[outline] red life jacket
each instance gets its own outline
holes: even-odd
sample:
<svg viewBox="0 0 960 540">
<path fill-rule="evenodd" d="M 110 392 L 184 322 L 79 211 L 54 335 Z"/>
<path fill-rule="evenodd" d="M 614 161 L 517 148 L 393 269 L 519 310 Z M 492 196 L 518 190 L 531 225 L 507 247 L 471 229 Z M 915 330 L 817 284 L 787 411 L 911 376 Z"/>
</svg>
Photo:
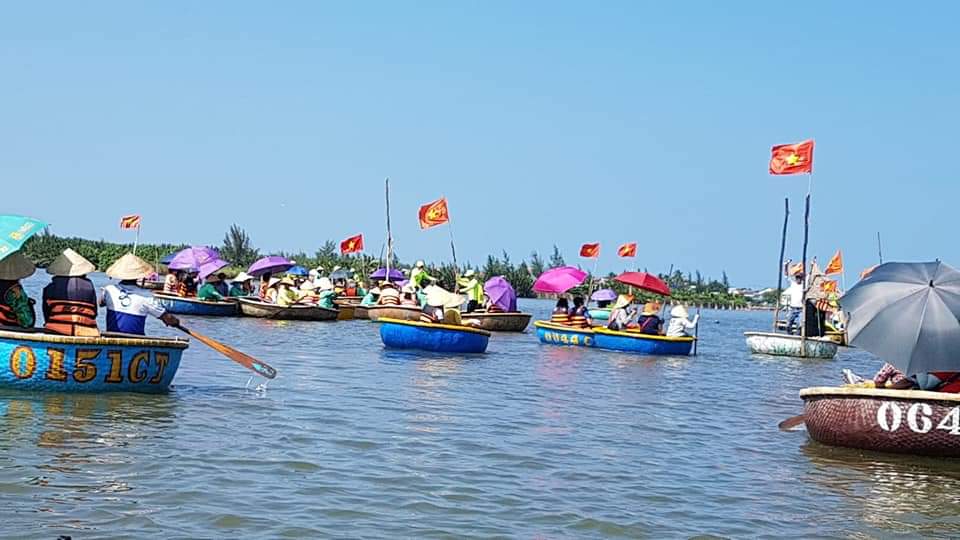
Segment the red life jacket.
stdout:
<svg viewBox="0 0 960 540">
<path fill-rule="evenodd" d="M 12 308 L 4 304 L 0 304 L 0 325 L 18 327 L 20 327 L 20 323 L 15 313 Z"/>
<path fill-rule="evenodd" d="M 937 392 L 954 393 L 960 393 L 960 372 L 930 372 L 943 382 L 936 390 Z"/>
<path fill-rule="evenodd" d="M 85 302 L 48 299 L 46 302 L 49 309 L 49 315 L 46 319 L 45 328 L 50 331 L 60 334 L 74 336 L 99 336 L 96 318 L 96 305 Z"/>
</svg>

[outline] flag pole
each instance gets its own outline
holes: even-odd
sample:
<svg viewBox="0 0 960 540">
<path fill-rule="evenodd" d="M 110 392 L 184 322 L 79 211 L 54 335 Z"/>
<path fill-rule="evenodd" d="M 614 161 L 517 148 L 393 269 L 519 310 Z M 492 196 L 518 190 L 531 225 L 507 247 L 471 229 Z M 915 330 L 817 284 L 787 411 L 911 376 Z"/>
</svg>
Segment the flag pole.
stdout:
<svg viewBox="0 0 960 540">
<path fill-rule="evenodd" d="M 882 247 L 880 231 L 878 231 L 877 234 L 878 253 L 880 265 L 881 264 L 883 264 Z"/>
<path fill-rule="evenodd" d="M 140 234 L 140 230 L 141 226 L 140 223 L 138 223 L 136 231 L 135 241 L 133 249 L 133 255 L 136 256 L 136 252 L 138 247 Z"/>
<path fill-rule="evenodd" d="M 806 341 L 807 291 L 807 254 L 809 234 L 810 211 L 812 182 L 812 169 L 809 174 L 808 191 L 805 200 L 804 233 L 804 238 L 802 256 L 804 279 L 802 301 L 801 330 L 801 338 L 800 357 L 806 357 Z"/>
<path fill-rule="evenodd" d="M 393 243 L 391 230 L 390 211 L 389 182 L 389 176 L 385 180 L 386 217 L 387 237 L 387 256 L 385 266 L 386 271 L 385 280 L 389 282 L 390 280 L 390 270 L 393 254 Z"/>
<path fill-rule="evenodd" d="M 449 212 L 449 208 L 448 207 L 447 216 L 448 231 L 450 238 L 450 243 L 454 268 L 454 281 L 453 288 L 455 293 L 457 292 L 459 285 L 459 271 L 456 254 L 453 230 L 452 229 L 452 219 Z M 445 196 L 440 197 L 446 202 Z"/>
<path fill-rule="evenodd" d="M 776 333 L 781 306 L 782 283 L 784 272 L 783 264 L 784 264 L 785 249 L 787 234 L 789 214 L 789 198 L 785 198 L 785 210 L 782 234 L 780 256 L 778 267 L 778 283 L 776 299 L 776 307 L 773 319 L 773 329 Z"/>
</svg>

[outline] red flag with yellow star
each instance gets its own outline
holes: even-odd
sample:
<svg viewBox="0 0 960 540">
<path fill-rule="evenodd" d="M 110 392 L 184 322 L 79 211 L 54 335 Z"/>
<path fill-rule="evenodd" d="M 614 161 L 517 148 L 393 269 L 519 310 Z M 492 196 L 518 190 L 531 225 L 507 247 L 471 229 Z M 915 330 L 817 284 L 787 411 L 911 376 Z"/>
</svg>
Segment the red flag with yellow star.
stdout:
<svg viewBox="0 0 960 540">
<path fill-rule="evenodd" d="M 340 249 L 342 254 L 348 254 L 361 252 L 364 249 L 363 236 L 364 235 L 360 234 L 343 240 L 340 244 Z"/>
<path fill-rule="evenodd" d="M 814 140 L 808 140 L 795 144 L 776 145 L 772 147 L 772 154 L 769 166 L 769 173 L 775 175 L 787 175 L 803 173 L 812 173 L 814 145 Z"/>
<path fill-rule="evenodd" d="M 829 275 L 838 274 L 843 272 L 843 265 L 842 254 L 839 249 L 832 258 L 824 270 L 824 275 Z"/>
<path fill-rule="evenodd" d="M 446 198 L 442 198 L 419 207 L 419 220 L 421 229 L 425 229 L 449 222 L 449 215 Z"/>
<path fill-rule="evenodd" d="M 628 257 L 635 257 L 637 252 L 637 243 L 635 242 L 623 244 L 619 247 L 618 252 L 619 257 L 627 258 Z"/>
<path fill-rule="evenodd" d="M 580 251 L 580 256 L 584 258 L 595 258 L 599 257 L 600 249 L 600 243 L 588 243 L 582 245 Z"/>
</svg>

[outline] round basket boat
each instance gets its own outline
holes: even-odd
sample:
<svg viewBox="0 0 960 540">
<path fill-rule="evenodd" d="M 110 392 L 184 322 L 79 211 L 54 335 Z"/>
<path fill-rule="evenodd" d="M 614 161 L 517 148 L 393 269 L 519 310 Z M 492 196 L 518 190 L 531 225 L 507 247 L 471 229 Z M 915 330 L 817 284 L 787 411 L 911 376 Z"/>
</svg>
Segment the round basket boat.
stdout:
<svg viewBox="0 0 960 540">
<path fill-rule="evenodd" d="M 532 317 L 531 314 L 515 312 L 505 313 L 472 312 L 462 314 L 463 319 L 474 320 L 478 322 L 481 328 L 488 331 L 509 332 L 523 332 L 527 327 Z"/>
<path fill-rule="evenodd" d="M 434 352 L 455 353 L 482 353 L 486 351 L 491 333 L 485 330 L 459 326 L 381 318 L 380 336 L 385 346 L 389 348 L 404 349 L 414 349 Z"/>
<path fill-rule="evenodd" d="M 846 387 L 814 387 L 801 390 L 800 395 L 804 402 L 804 421 L 811 438 L 823 444 L 884 452 L 950 457 L 960 457 L 960 395 L 956 394 L 913 390 L 899 390 Z"/>
<path fill-rule="evenodd" d="M 800 357 L 823 359 L 831 359 L 837 354 L 838 344 L 827 338 L 806 338 L 804 344 L 805 354 L 800 353 L 802 340 L 800 336 L 765 332 L 745 332 L 746 342 L 752 353 L 763 354 L 775 356 Z"/>
<path fill-rule="evenodd" d="M 368 306 L 356 305 L 354 307 L 354 319 L 369 319 Z"/>
<path fill-rule="evenodd" d="M 595 347 L 603 349 L 647 355 L 664 355 L 685 356 L 690 354 L 695 341 L 694 337 L 673 337 L 643 334 L 639 332 L 629 331 L 616 331 L 601 327 L 594 328 L 595 336 Z"/>
<path fill-rule="evenodd" d="M 372 321 L 378 321 L 383 318 L 418 322 L 421 314 L 421 308 L 412 306 L 390 306 L 378 305 L 367 308 L 368 318 Z"/>
<path fill-rule="evenodd" d="M 311 305 L 303 305 L 281 306 L 248 298 L 239 298 L 239 303 L 241 311 L 245 316 L 278 320 L 325 321 L 335 321 L 338 317 L 338 310 Z"/>
<path fill-rule="evenodd" d="M 591 319 L 602 321 L 606 321 L 609 320 L 609 317 L 612 310 L 608 308 L 593 308 L 588 310 L 588 314 Z"/>
<path fill-rule="evenodd" d="M 196 298 L 188 298 L 157 292 L 153 295 L 155 301 L 169 313 L 181 315 L 214 316 L 236 316 L 241 314 L 236 300 L 212 301 L 200 300 Z"/>
<path fill-rule="evenodd" d="M 133 392 L 154 393 L 166 391 L 178 370 L 182 354 L 189 344 L 188 340 L 164 338 L 149 338 L 124 334 L 107 334 L 97 337 L 77 337 L 48 334 L 38 331 L 25 332 L 0 330 L 0 387 L 33 391 L 78 392 Z"/>
<path fill-rule="evenodd" d="M 577 328 L 545 321 L 535 321 L 534 323 L 539 341 L 545 344 L 570 346 L 595 347 L 595 333 L 593 328 L 585 329 Z"/>
</svg>

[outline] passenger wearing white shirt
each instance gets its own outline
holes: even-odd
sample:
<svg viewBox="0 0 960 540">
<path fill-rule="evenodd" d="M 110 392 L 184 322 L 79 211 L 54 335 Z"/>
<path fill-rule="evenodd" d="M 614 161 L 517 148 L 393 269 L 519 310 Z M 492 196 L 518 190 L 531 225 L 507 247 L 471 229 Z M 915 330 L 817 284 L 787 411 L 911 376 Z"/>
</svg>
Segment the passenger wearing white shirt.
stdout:
<svg viewBox="0 0 960 540">
<path fill-rule="evenodd" d="M 106 307 L 106 328 L 108 332 L 117 332 L 140 335 L 145 335 L 145 322 L 148 315 L 156 317 L 161 320 L 168 326 L 175 326 L 179 324 L 179 320 L 174 316 L 168 313 L 151 299 L 128 291 L 120 286 L 111 284 L 102 288 L 102 293 L 100 305 Z"/>
<path fill-rule="evenodd" d="M 692 336 L 691 330 L 695 329 L 699 320 L 699 314 L 695 315 L 692 321 L 688 320 L 689 315 L 686 309 L 683 305 L 678 305 L 673 307 L 670 314 L 671 318 L 668 325 L 666 336 L 671 337 L 687 337 Z"/>
<path fill-rule="evenodd" d="M 789 302 L 790 312 L 787 324 L 787 333 L 793 333 L 793 327 L 797 322 L 802 312 L 803 307 L 804 289 L 803 283 L 804 281 L 804 276 L 801 272 L 794 276 L 794 282 L 790 285 L 786 291 L 789 297 Z"/>
</svg>

